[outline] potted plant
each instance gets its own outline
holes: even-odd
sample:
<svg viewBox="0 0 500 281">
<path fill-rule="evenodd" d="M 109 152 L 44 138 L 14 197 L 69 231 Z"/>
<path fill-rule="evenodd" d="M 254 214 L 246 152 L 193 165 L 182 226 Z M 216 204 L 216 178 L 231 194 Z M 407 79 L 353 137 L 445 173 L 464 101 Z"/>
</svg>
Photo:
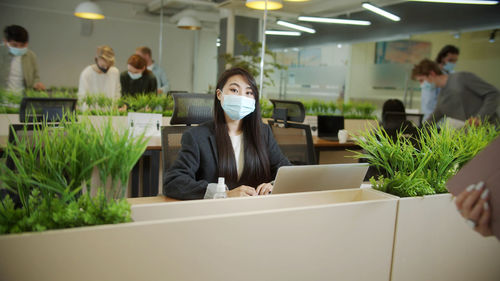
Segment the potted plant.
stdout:
<svg viewBox="0 0 500 281">
<path fill-rule="evenodd" d="M 374 166 L 384 171 L 383 175 L 370 180 L 374 188 L 400 197 L 397 216 L 391 280 L 496 280 L 500 278 L 497 262 L 500 258 L 500 244 L 495 238 L 489 239 L 483 238 L 467 226 L 458 214 L 453 202 L 453 198 L 447 191 L 445 185 L 447 179 L 498 135 L 494 125 L 484 123 L 480 126 L 457 129 L 445 125 L 440 128 L 435 125 L 419 129 L 417 134 L 409 138 L 405 137 L 401 131 L 394 139 L 381 128 L 363 134 L 355 140 L 366 151 L 358 153 L 358 157 L 366 158 Z"/>
</svg>

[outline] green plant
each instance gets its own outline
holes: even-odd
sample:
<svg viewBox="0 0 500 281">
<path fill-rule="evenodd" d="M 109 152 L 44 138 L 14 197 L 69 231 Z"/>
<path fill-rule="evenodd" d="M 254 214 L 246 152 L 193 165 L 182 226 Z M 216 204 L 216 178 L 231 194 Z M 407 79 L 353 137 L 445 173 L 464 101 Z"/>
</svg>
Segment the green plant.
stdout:
<svg viewBox="0 0 500 281">
<path fill-rule="evenodd" d="M 254 77 L 258 77 L 260 73 L 261 49 L 263 45 L 259 42 L 254 42 L 250 40 L 243 34 L 237 34 L 237 40 L 245 49 L 241 55 L 237 56 L 227 53 L 219 55 L 220 58 L 224 60 L 226 66 L 229 65 L 233 67 L 240 67 L 245 69 L 249 71 Z M 271 79 L 271 74 L 274 73 L 275 69 L 281 70 L 283 69 L 287 69 L 287 66 L 277 63 L 277 54 L 266 48 L 265 51 L 265 55 L 271 57 L 271 61 L 266 61 L 264 69 L 263 74 L 267 81 L 264 81 L 264 85 L 274 85 L 274 81 Z"/>
<path fill-rule="evenodd" d="M 9 233 L 23 231 L 39 231 L 47 229 L 106 223 L 116 223 L 130 220 L 129 216 L 124 217 L 116 214 L 129 214 L 129 205 L 122 201 L 128 182 L 128 174 L 146 148 L 147 141 L 143 136 L 131 137 L 128 130 L 117 132 L 110 120 L 99 127 L 94 126 L 86 116 L 80 118 L 80 122 L 76 122 L 76 115 L 67 115 L 68 120 L 63 120 L 58 127 L 45 123 L 33 125 L 33 138 L 16 138 L 13 143 L 8 143 L 3 157 L 11 159 L 14 169 L 8 167 L 4 158 L 0 162 L 0 188 L 18 195 L 23 208 L 14 209 L 12 201 L 9 197 L 2 199 L 0 209 L 0 233 Z M 102 186 L 93 187 L 89 185 L 93 169 L 98 170 Z M 73 220 L 69 220 L 65 212 L 69 210 L 84 212 L 78 215 L 73 213 Z M 97 196 L 92 199 L 91 194 Z"/>
<path fill-rule="evenodd" d="M 435 124 L 418 130 L 417 135 L 412 138 L 406 138 L 400 131 L 395 138 L 388 135 L 382 127 L 362 134 L 356 138 L 357 143 L 363 148 L 365 152 L 355 152 L 358 158 L 366 158 L 370 164 L 381 171 L 385 171 L 386 176 L 380 176 L 376 179 L 372 177 L 370 180 L 374 188 L 386 192 L 402 197 L 419 196 L 447 192 L 445 185 L 446 181 L 453 175 L 468 161 L 472 158 L 499 134 L 492 124 L 484 123 L 480 126 L 465 127 L 457 130 L 445 125 L 439 129 Z"/>
</svg>

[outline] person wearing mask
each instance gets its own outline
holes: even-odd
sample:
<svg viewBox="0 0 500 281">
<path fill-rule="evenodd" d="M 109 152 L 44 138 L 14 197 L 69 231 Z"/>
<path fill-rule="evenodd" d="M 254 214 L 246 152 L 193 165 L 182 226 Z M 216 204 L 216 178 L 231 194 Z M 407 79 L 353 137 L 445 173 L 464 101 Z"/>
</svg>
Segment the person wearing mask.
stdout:
<svg viewBox="0 0 500 281">
<path fill-rule="evenodd" d="M 40 82 L 40 78 L 38 70 L 38 66 L 36 56 L 32 51 L 28 49 L 29 35 L 26 29 L 17 25 L 12 25 L 5 27 L 4 32 L 3 44 L 0 48 L 0 88 L 16 92 L 22 92 L 26 89 L 45 90 L 44 84 Z"/>
<path fill-rule="evenodd" d="M 136 54 L 130 56 L 127 62 L 127 67 L 128 71 L 122 72 L 120 76 L 120 81 L 122 89 L 122 96 L 132 95 L 132 96 L 143 93 L 156 93 L 157 89 L 157 83 L 156 78 L 152 72 L 147 69 L 147 62 L 140 56 Z"/>
<path fill-rule="evenodd" d="M 157 64 L 152 60 L 152 52 L 150 48 L 145 46 L 136 49 L 136 54 L 139 55 L 146 60 L 147 64 L 147 69 L 153 72 L 153 73 L 156 77 L 157 81 L 157 88 L 158 86 L 157 93 L 159 94 L 163 93 L 167 93 L 169 89 L 169 84 L 165 71 Z"/>
<path fill-rule="evenodd" d="M 446 116 L 463 121 L 467 121 L 476 124 L 482 120 L 487 119 L 492 122 L 498 122 L 498 117 L 496 112 L 500 96 L 500 92 L 493 86 L 487 83 L 472 73 L 468 72 L 456 72 L 449 74 L 444 73 L 437 63 L 425 58 L 419 64 L 415 65 L 412 71 L 412 79 L 416 80 L 422 84 L 425 82 L 430 84 L 434 87 L 441 88 L 435 109 L 424 122 L 437 122 L 442 118 Z"/>
<path fill-rule="evenodd" d="M 255 80 L 248 71 L 240 68 L 232 68 L 222 73 L 217 83 L 214 98 L 214 119 L 186 131 L 183 135 L 181 141 L 181 148 L 176 160 L 164 176 L 163 191 L 166 196 L 178 199 L 198 199 L 203 198 L 209 183 L 216 183 L 219 176 L 224 178 L 229 190 L 226 196 L 231 197 L 263 195 L 272 192 L 272 183 L 279 167 L 291 164 L 282 153 L 273 135 L 270 127 L 262 123 L 259 102 L 259 94 Z"/>
<path fill-rule="evenodd" d="M 108 97 L 116 100 L 120 98 L 121 87 L 119 77 L 120 74 L 118 69 L 114 66 L 115 62 L 115 55 L 113 49 L 108 46 L 105 45 L 97 47 L 96 57 L 94 59 L 95 64 L 90 65 L 85 68 L 80 75 L 78 92 L 78 96 L 80 100 L 89 95 L 96 95 L 103 94 Z"/>
<path fill-rule="evenodd" d="M 455 67 L 458 60 L 459 53 L 459 49 L 452 45 L 446 45 L 441 49 L 436 58 L 436 62 L 437 62 L 440 68 L 444 73 L 449 74 L 453 73 Z M 421 111 L 424 115 L 424 119 L 428 118 L 435 108 L 437 101 L 438 96 L 440 89 L 435 87 L 425 82 L 421 84 Z"/>
</svg>

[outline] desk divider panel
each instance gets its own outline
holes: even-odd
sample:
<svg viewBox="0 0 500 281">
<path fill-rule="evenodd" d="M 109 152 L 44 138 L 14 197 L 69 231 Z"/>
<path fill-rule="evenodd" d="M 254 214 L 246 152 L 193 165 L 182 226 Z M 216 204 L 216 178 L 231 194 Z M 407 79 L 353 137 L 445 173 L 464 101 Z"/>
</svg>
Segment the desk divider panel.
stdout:
<svg viewBox="0 0 500 281">
<path fill-rule="evenodd" d="M 81 228 L 15 235 L 0 236 L 0 271 L 5 280 L 152 280 L 361 280 L 389 280 L 396 213 L 397 201 L 394 197 L 370 190 L 348 190 L 271 196 L 258 198 L 231 199 L 158 204 L 170 210 L 178 209 L 172 216 L 164 212 L 150 221 L 144 216 L 132 223 Z M 134 217 L 139 215 L 134 213 L 141 208 L 133 207 Z M 199 216 L 204 207 L 207 215 Z M 187 215 L 183 214 L 182 208 L 186 209 Z"/>
</svg>

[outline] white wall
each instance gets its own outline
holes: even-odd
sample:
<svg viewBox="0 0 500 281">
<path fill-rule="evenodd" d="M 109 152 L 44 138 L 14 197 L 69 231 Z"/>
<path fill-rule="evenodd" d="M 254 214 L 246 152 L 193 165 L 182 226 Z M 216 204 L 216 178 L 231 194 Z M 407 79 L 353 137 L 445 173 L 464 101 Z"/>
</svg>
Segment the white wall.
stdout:
<svg viewBox="0 0 500 281">
<path fill-rule="evenodd" d="M 47 86 L 77 86 L 80 73 L 86 65 L 93 63 L 96 47 L 103 44 L 109 45 L 115 50 L 116 58 L 116 65 L 120 71 L 125 70 L 128 57 L 135 52 L 135 48 L 142 45 L 146 45 L 152 48 L 154 59 L 158 58 L 160 25 L 159 16 L 149 14 L 144 10 L 146 6 L 105 1 L 97 1 L 107 18 L 103 20 L 93 22 L 93 30 L 90 36 L 81 35 L 82 20 L 75 17 L 72 12 L 81 0 L 54 0 L 48 1 L 26 0 L 0 0 L 0 26 L 3 32 L 4 27 L 11 24 L 17 24 L 26 28 L 30 34 L 29 48 L 37 54 L 42 82 Z M 166 71 L 172 89 L 205 92 L 210 84 L 215 84 L 216 76 L 216 56 L 217 52 L 215 43 L 218 35 L 216 30 L 202 29 L 199 33 L 200 37 L 195 64 L 196 82 L 192 81 L 193 74 L 194 44 L 196 32 L 178 29 L 174 24 L 168 23 L 165 19 L 163 45 L 163 58 L 160 64 Z"/>
</svg>

